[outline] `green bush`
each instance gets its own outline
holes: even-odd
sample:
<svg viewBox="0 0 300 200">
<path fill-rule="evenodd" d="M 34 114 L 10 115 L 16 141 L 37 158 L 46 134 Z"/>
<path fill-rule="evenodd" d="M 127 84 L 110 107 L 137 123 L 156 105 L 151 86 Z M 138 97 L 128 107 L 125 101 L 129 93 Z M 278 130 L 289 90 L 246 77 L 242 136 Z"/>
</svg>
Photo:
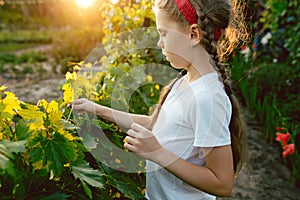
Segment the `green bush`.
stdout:
<svg viewBox="0 0 300 200">
<path fill-rule="evenodd" d="M 299 141 L 300 133 L 300 125 L 299 121 L 300 111 L 299 107 L 300 103 L 298 92 L 300 88 L 299 80 L 300 80 L 299 69 L 293 67 L 286 63 L 281 63 L 277 64 L 271 63 L 262 63 L 254 68 L 254 62 L 246 62 L 242 56 L 239 55 L 233 58 L 233 66 L 231 71 L 233 82 L 242 98 L 247 108 L 255 115 L 262 126 L 265 137 L 272 145 L 277 133 L 276 127 L 283 127 L 290 131 L 291 135 L 291 143 L 295 143 L 295 153 L 284 158 L 286 166 L 291 170 L 294 183 L 299 187 L 300 179 L 300 156 L 299 151 L 300 145 Z"/>
<path fill-rule="evenodd" d="M 248 78 L 250 88 L 257 87 L 257 98 L 262 101 L 266 97 L 275 97 L 277 101 L 279 110 L 281 111 L 284 116 L 290 116 L 290 123 L 299 123 L 300 119 L 300 110 L 299 106 L 300 100 L 298 93 L 300 90 L 300 69 L 292 67 L 287 63 L 273 64 L 275 63 L 264 63 L 252 69 L 252 72 L 249 79 Z"/>
<path fill-rule="evenodd" d="M 50 53 L 52 57 L 56 60 L 57 63 L 63 64 L 62 68 L 62 72 L 66 72 L 68 68 L 67 61 L 75 62 L 79 62 L 85 59 L 85 58 L 94 48 L 98 46 L 102 39 L 103 33 L 100 27 L 90 28 L 92 27 L 83 27 L 85 28 L 63 31 L 58 33 L 53 36 L 53 41 L 52 45 L 53 47 Z"/>
<path fill-rule="evenodd" d="M 42 53 L 31 51 L 30 52 L 26 52 L 21 54 L 22 55 L 18 55 L 11 53 L 6 53 L 0 54 L 0 62 L 5 63 L 19 64 L 24 63 L 34 63 L 47 61 L 48 59 L 46 55 Z"/>
<path fill-rule="evenodd" d="M 15 94 L 7 91 L 5 87 L 1 86 L 0 91 L 0 187 L 0 191 L 1 199 L 85 199 L 112 199 L 116 198 L 127 199 L 143 199 L 142 190 L 143 184 L 138 185 L 135 183 L 140 182 L 141 176 L 133 178 L 131 174 L 126 174 L 110 168 L 94 159 L 82 142 L 87 139 L 77 133 L 80 131 L 78 124 L 81 128 L 85 127 L 90 134 L 88 138 L 91 143 L 91 137 L 98 135 L 102 129 L 109 135 L 116 135 L 120 132 L 111 125 L 108 125 L 89 120 L 81 120 L 77 118 L 74 124 L 75 120 L 71 115 L 72 110 L 68 107 L 69 99 L 48 102 L 45 100 L 40 100 L 36 106 L 19 101 Z"/>
<path fill-rule="evenodd" d="M 273 58 L 280 60 L 285 60 L 290 64 L 299 68 L 300 51 L 299 42 L 299 38 L 296 33 L 300 32 L 300 24 L 297 22 L 300 17 L 300 8 L 299 10 L 300 2 L 297 0 L 289 0 L 285 1 L 279 0 L 267 0 L 265 4 L 266 8 L 260 21 L 263 22 L 265 30 L 269 30 L 273 36 L 269 44 L 269 53 L 273 54 Z"/>
<path fill-rule="evenodd" d="M 19 30 L 17 31 L 6 31 L 0 32 L 0 44 L 20 44 L 29 43 L 40 44 L 51 43 L 52 39 L 51 37 L 52 33 L 51 31 L 47 30 L 41 31 L 43 30 Z"/>
</svg>

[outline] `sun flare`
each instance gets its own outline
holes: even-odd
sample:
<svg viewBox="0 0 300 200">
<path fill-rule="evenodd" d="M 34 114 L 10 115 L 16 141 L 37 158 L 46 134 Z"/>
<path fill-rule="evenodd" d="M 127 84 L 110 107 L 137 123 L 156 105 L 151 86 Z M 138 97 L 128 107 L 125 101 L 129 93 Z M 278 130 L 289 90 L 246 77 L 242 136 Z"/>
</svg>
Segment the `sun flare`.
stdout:
<svg viewBox="0 0 300 200">
<path fill-rule="evenodd" d="M 76 0 L 78 6 L 85 8 L 89 7 L 90 6 L 94 3 L 94 0 Z"/>
</svg>

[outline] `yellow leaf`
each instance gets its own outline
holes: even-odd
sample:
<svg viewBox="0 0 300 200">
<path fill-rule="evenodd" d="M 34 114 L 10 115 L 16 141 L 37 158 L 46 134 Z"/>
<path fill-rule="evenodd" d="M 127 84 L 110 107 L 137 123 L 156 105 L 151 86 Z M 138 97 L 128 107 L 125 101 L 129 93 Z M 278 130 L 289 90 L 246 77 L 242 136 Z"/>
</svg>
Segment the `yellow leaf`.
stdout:
<svg viewBox="0 0 300 200">
<path fill-rule="evenodd" d="M 48 102 L 44 99 L 41 100 L 40 99 L 37 105 L 37 106 L 41 106 L 42 107 L 46 110 L 48 106 Z"/>
<path fill-rule="evenodd" d="M 64 95 L 63 93 L 64 97 L 64 102 L 67 103 L 72 103 L 74 99 L 74 96 L 73 91 L 70 84 L 68 83 L 67 83 L 63 85 L 62 90 L 64 90 Z"/>
<path fill-rule="evenodd" d="M 46 109 L 47 113 L 55 112 L 59 110 L 59 106 L 57 102 L 53 100 L 48 104 L 47 111 Z"/>
<path fill-rule="evenodd" d="M 4 85 L 0 87 L 0 91 L 2 91 L 8 88 Z"/>
<path fill-rule="evenodd" d="M 70 141 L 76 140 L 75 139 L 75 137 L 71 134 L 68 132 L 61 129 L 58 131 L 66 138 Z"/>
<path fill-rule="evenodd" d="M 16 94 L 14 94 L 10 92 L 5 92 L 6 96 L 3 100 L 3 104 L 7 105 L 6 106 L 4 110 L 2 111 L 5 112 L 12 114 L 12 115 L 16 113 L 15 110 L 17 110 L 21 109 L 20 105 L 20 101 L 18 99 L 15 95 Z"/>
<path fill-rule="evenodd" d="M 45 113 L 43 113 L 40 111 L 28 109 L 22 109 L 18 111 L 18 113 L 23 119 L 27 121 L 27 120 L 31 120 L 33 119 L 39 121 L 43 121 L 43 117 L 45 117 Z"/>
<path fill-rule="evenodd" d="M 53 124 L 57 126 L 55 127 L 60 127 L 61 125 L 61 119 L 63 115 L 62 111 L 59 110 L 59 104 L 55 101 L 54 100 L 52 101 L 48 104 L 47 112 L 49 115 L 48 114 L 49 118 L 49 119 L 52 125 Z"/>
<path fill-rule="evenodd" d="M 34 109 L 36 108 L 32 107 L 29 109 L 22 109 L 18 111 L 18 113 L 25 121 L 31 120 L 31 122 L 29 124 L 29 128 L 32 130 L 41 129 L 39 128 L 44 128 L 44 117 L 46 117 L 46 114 L 40 111 Z"/>
<path fill-rule="evenodd" d="M 43 168 L 43 164 L 42 160 L 39 160 L 39 161 L 32 164 L 32 165 L 34 168 L 35 169 L 39 170 Z"/>
</svg>

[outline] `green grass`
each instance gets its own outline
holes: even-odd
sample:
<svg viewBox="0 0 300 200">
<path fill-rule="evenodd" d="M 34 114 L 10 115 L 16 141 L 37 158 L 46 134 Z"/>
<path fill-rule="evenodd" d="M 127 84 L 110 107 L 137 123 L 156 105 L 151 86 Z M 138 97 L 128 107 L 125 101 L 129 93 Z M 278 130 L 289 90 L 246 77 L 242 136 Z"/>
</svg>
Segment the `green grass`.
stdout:
<svg viewBox="0 0 300 200">
<path fill-rule="evenodd" d="M 34 43 L 20 43 L 22 44 L 14 43 L 0 43 L 0 54 L 2 53 L 6 53 L 22 49 L 32 47 L 38 44 Z"/>
<path fill-rule="evenodd" d="M 7 53 L 26 48 L 31 47 L 42 44 L 48 44 L 52 42 L 52 37 L 54 33 L 54 31 L 47 31 L 27 30 L 19 30 L 21 31 L 9 32 L 0 32 L 0 54 Z"/>
<path fill-rule="evenodd" d="M 39 43 L 47 43 L 51 42 L 52 38 L 52 31 L 48 31 L 30 30 L 17 30 L 19 31 L 14 31 L 0 32 L 0 43 L 30 43 L 34 42 Z"/>
</svg>

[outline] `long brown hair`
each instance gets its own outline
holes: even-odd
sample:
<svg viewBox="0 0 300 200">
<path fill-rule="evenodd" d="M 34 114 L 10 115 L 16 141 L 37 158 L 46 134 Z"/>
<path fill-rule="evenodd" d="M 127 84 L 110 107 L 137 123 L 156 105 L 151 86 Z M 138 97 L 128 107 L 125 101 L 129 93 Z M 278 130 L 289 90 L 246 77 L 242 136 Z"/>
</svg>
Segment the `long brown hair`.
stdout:
<svg viewBox="0 0 300 200">
<path fill-rule="evenodd" d="M 241 113 L 239 103 L 236 97 L 234 96 L 224 63 L 222 63 L 226 58 L 226 56 L 230 54 L 235 46 L 241 41 L 245 41 L 248 36 L 244 21 L 243 12 L 244 4 L 237 0 L 232 0 L 231 3 L 227 0 L 190 0 L 190 2 L 196 10 L 198 17 L 198 24 L 202 33 L 202 37 L 201 44 L 211 56 L 211 62 L 221 78 L 223 82 L 225 91 L 230 99 L 232 106 L 232 114 L 229 128 L 231 136 L 231 144 L 233 155 L 234 170 L 236 174 L 243 166 L 245 159 L 245 137 L 245 133 L 246 131 L 244 119 Z M 155 0 L 155 7 L 167 11 L 173 19 L 187 27 L 190 25 L 181 14 L 174 2 L 174 0 Z M 163 89 L 158 103 L 158 107 L 154 114 L 154 121 L 155 121 L 162 105 L 173 85 L 182 75 L 181 73 L 176 79 L 172 80 L 170 84 Z M 216 40 L 214 36 L 214 29 L 224 30 L 225 31 L 221 39 Z"/>
</svg>

